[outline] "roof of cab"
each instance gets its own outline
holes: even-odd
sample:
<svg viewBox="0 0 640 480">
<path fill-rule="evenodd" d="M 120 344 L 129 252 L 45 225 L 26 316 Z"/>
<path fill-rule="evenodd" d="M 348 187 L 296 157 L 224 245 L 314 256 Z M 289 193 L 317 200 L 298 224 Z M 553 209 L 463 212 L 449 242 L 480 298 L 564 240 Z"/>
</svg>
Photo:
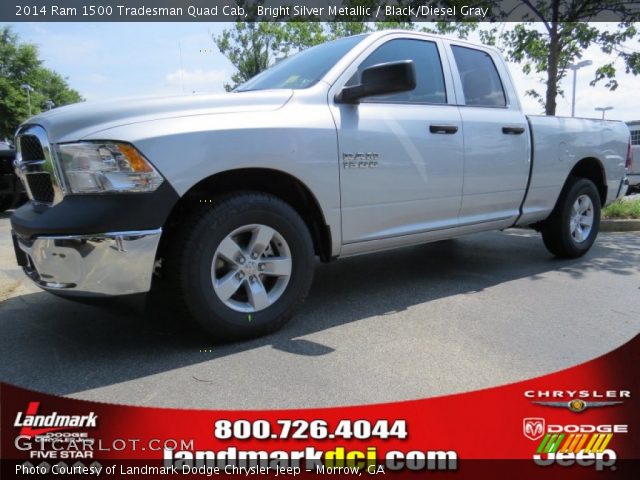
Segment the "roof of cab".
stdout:
<svg viewBox="0 0 640 480">
<path fill-rule="evenodd" d="M 470 41 L 437 34 L 430 33 L 412 30 L 400 29 L 390 29 L 388 30 L 383 30 L 367 34 L 373 38 L 380 38 L 387 35 L 396 34 L 418 35 L 426 38 L 435 39 L 439 39 L 460 44 L 468 45 L 470 47 L 474 47 L 476 48 L 480 46 L 487 49 L 500 53 L 500 51 L 494 46 L 476 43 Z"/>
</svg>

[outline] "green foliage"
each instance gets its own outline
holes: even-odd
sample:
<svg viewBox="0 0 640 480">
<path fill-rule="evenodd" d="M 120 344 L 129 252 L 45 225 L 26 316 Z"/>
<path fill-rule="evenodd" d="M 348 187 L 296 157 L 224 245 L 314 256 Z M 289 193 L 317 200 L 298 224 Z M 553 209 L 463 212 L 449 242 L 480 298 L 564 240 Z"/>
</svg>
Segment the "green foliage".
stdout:
<svg viewBox="0 0 640 480">
<path fill-rule="evenodd" d="M 454 36 L 462 39 L 466 39 L 470 33 L 474 31 L 478 28 L 479 22 L 475 21 L 465 21 L 463 22 L 434 22 L 432 27 L 430 26 L 423 27 L 419 30 L 429 33 L 440 34 L 438 35 Z"/>
<path fill-rule="evenodd" d="M 602 212 L 603 218 L 612 219 L 640 219 L 640 199 L 628 199 L 624 198 L 617 201 L 604 208 Z"/>
<path fill-rule="evenodd" d="M 232 77 L 232 83 L 224 86 L 228 91 L 273 64 L 276 58 L 281 58 L 300 50 L 336 38 L 377 30 L 393 28 L 413 29 L 427 32 L 467 38 L 470 33 L 477 30 L 483 43 L 498 46 L 508 60 L 522 65 L 523 72 L 528 75 L 537 74 L 544 76 L 544 81 L 539 89 L 528 90 L 527 94 L 538 100 L 547 115 L 556 115 L 556 96 L 565 94 L 559 86 L 569 71 L 569 66 L 580 60 L 585 50 L 595 44 L 610 57 L 608 62 L 598 66 L 592 86 L 602 82 L 612 91 L 618 87 L 616 61 L 622 59 L 627 73 L 640 74 L 640 50 L 625 48 L 623 44 L 640 36 L 635 22 L 640 20 L 640 11 L 629 2 L 614 0 L 517 0 L 516 8 L 530 21 L 514 24 L 504 22 L 513 11 L 502 11 L 502 0 L 481 0 L 475 4 L 490 8 L 492 23 L 481 23 L 474 19 L 454 22 L 412 23 L 405 18 L 390 19 L 386 22 L 369 23 L 357 20 L 326 23 L 297 21 L 247 24 L 238 24 L 215 39 L 221 51 L 238 70 Z M 587 23 L 594 18 L 605 13 L 616 15 L 619 21 L 613 29 L 607 24 Z M 461 5 L 469 3 L 461 0 L 436 0 L 431 3 L 435 6 Z M 344 6 L 379 4 L 373 0 L 345 0 Z M 397 0 L 399 4 L 422 4 L 417 0 Z"/>
<path fill-rule="evenodd" d="M 228 92 L 232 90 L 267 68 L 280 59 L 298 50 L 322 43 L 327 40 L 327 36 L 321 23 L 307 22 L 299 18 L 276 19 L 270 18 L 260 18 L 257 14 L 257 7 L 265 4 L 265 0 L 259 0 L 251 2 L 240 0 L 236 3 L 245 9 L 251 21 L 237 21 L 232 28 L 224 30 L 220 35 L 212 37 L 214 42 L 222 54 L 226 56 L 237 70 L 231 77 L 231 82 L 223 85 Z"/>
<path fill-rule="evenodd" d="M 212 38 L 220 51 L 232 64 L 236 69 L 229 83 L 224 83 L 225 90 L 230 91 L 272 65 L 278 60 L 304 49 L 332 40 L 348 36 L 371 32 L 375 30 L 398 29 L 416 29 L 418 25 L 403 21 L 370 23 L 353 21 L 345 22 L 306 22 L 300 18 L 288 21 L 254 22 L 237 22 L 232 28 L 225 30 L 218 36 Z M 432 28 L 422 27 L 422 31 L 440 33 L 452 31 L 446 22 Z"/>
<path fill-rule="evenodd" d="M 521 64 L 524 74 L 545 74 L 545 95 L 533 90 L 526 93 L 539 100 L 546 114 L 555 116 L 557 95 L 562 95 L 559 85 L 570 70 L 568 66 L 579 61 L 584 51 L 591 46 L 598 46 L 611 60 L 597 67 L 596 76 L 591 82 L 592 86 L 604 81 L 607 88 L 614 91 L 618 85 L 616 78 L 616 60 L 621 59 L 625 66 L 625 72 L 637 75 L 640 71 L 640 52 L 625 48 L 623 44 L 635 38 L 640 39 L 637 29 L 633 22 L 640 20 L 640 11 L 630 3 L 617 0 L 574 0 L 570 2 L 563 0 L 520 0 L 519 8 L 527 10 L 528 22 L 516 24 L 514 28 L 500 30 L 494 27 L 481 32 L 482 41 L 500 46 L 508 60 Z M 587 23 L 596 16 L 606 14 L 615 15 L 619 21 L 614 29 L 609 29 L 609 24 Z M 500 2 L 496 2 L 494 9 L 499 8 Z M 503 19 L 510 12 L 502 12 Z"/>
<path fill-rule="evenodd" d="M 229 91 L 261 72 L 271 65 L 277 56 L 285 50 L 286 43 L 284 42 L 286 35 L 286 31 L 282 22 L 236 22 L 232 29 L 224 30 L 220 36 L 213 38 L 221 53 L 225 55 L 238 71 L 231 76 L 231 83 L 225 83 L 224 88 Z"/>
<path fill-rule="evenodd" d="M 77 102 L 83 100 L 78 92 L 69 88 L 66 79 L 55 72 L 42 66 L 42 62 L 39 58 L 37 48 L 33 45 L 20 42 L 18 37 L 8 26 L 0 28 L 0 138 L 11 138 L 19 125 L 29 117 L 27 94 L 20 86 L 27 83 L 35 90 L 30 93 L 31 107 L 31 113 L 36 114 L 45 109 L 47 100 L 52 100 L 56 106 Z"/>
</svg>

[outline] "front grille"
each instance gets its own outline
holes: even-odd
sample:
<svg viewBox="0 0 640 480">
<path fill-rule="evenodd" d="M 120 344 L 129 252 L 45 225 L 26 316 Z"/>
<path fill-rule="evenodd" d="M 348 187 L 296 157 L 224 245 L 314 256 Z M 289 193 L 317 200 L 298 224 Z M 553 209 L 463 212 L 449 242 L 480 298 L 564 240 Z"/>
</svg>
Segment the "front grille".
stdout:
<svg viewBox="0 0 640 480">
<path fill-rule="evenodd" d="M 24 183 L 30 199 L 36 202 L 46 204 L 53 204 L 57 198 L 56 192 L 57 187 L 54 183 L 53 168 L 49 154 L 49 147 L 46 133 L 42 127 L 36 126 L 31 126 L 23 130 L 22 134 L 19 133 L 17 139 L 20 154 L 18 168 L 21 172 L 20 176 Z"/>
<path fill-rule="evenodd" d="M 42 172 L 44 173 L 30 173 L 26 175 L 26 180 L 28 184 L 33 200 L 44 203 L 52 203 L 54 199 L 54 192 L 51 177 L 48 173 Z"/>
<path fill-rule="evenodd" d="M 41 145 L 39 140 L 36 136 L 27 134 L 22 136 L 19 138 L 21 150 L 22 160 L 24 162 L 34 160 L 45 160 L 44 152 Z"/>
</svg>

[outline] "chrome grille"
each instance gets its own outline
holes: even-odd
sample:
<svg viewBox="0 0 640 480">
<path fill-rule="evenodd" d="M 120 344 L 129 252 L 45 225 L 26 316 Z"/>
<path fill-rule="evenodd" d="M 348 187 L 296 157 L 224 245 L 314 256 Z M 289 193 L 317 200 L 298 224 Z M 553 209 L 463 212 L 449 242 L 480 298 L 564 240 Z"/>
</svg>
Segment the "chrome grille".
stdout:
<svg viewBox="0 0 640 480">
<path fill-rule="evenodd" d="M 26 175 L 26 180 L 28 184 L 28 190 L 31 194 L 34 200 L 41 203 L 52 203 L 54 199 L 54 192 L 50 174 L 46 173 L 31 173 Z"/>
<path fill-rule="evenodd" d="M 61 201 L 63 194 L 58 177 L 46 133 L 42 127 L 36 126 L 28 126 L 18 131 L 17 140 L 18 153 L 16 159 L 16 171 L 23 183 L 29 197 L 33 202 L 41 204 L 55 204 Z"/>
<path fill-rule="evenodd" d="M 20 148 L 22 159 L 22 161 L 44 160 L 45 156 L 40 142 L 36 136 L 32 135 L 24 135 L 19 138 Z"/>
</svg>

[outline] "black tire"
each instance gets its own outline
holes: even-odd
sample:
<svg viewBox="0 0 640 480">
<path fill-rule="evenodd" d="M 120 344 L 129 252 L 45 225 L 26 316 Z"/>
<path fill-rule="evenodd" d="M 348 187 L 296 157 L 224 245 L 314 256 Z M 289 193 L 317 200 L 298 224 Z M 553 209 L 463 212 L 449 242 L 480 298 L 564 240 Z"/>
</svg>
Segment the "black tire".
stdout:
<svg viewBox="0 0 640 480">
<path fill-rule="evenodd" d="M 271 195 L 255 192 L 245 192 L 221 198 L 198 212 L 181 227 L 182 234 L 174 240 L 172 266 L 167 270 L 186 307 L 196 321 L 212 335 L 213 340 L 224 341 L 245 339 L 265 335 L 278 329 L 288 321 L 305 300 L 311 285 L 314 267 L 314 252 L 312 240 L 307 227 L 296 211 L 286 203 Z M 212 268 L 215 252 L 225 238 L 237 229 L 254 224 L 264 225 L 273 229 L 284 239 L 290 253 L 291 269 L 288 283 L 278 298 L 266 308 L 250 313 L 236 311 L 223 302 L 214 290 L 212 276 Z"/>
<path fill-rule="evenodd" d="M 541 230 L 543 240 L 546 247 L 551 253 L 561 258 L 577 258 L 587 253 L 592 246 L 597 236 L 600 224 L 601 206 L 601 199 L 596 186 L 591 180 L 583 178 L 570 178 L 563 190 L 556 206 L 549 218 L 543 224 Z M 573 205 L 581 195 L 585 195 L 590 199 L 593 210 L 593 221 L 588 235 L 581 241 L 576 240 L 571 232 L 571 221 Z"/>
</svg>

